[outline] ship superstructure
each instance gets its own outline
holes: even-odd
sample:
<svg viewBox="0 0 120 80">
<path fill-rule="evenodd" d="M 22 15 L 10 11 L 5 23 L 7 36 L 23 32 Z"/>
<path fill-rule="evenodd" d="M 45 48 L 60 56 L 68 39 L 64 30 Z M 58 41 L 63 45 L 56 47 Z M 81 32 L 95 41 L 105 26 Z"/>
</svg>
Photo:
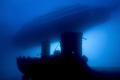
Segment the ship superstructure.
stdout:
<svg viewBox="0 0 120 80">
<path fill-rule="evenodd" d="M 38 80 L 41 78 L 45 78 L 43 77 L 48 76 L 52 78 L 52 75 L 60 76 L 60 74 L 62 79 L 63 75 L 65 77 L 69 77 L 65 74 L 68 74 L 72 76 L 74 75 L 72 74 L 77 72 L 76 71 L 78 72 L 79 70 L 83 71 L 82 69 L 86 69 L 84 68 L 88 67 L 87 64 L 87 58 L 82 56 L 82 33 L 68 32 L 66 33 L 61 33 L 61 42 L 60 40 L 61 53 L 58 53 L 54 52 L 54 55 L 50 55 L 50 41 L 48 40 L 43 42 L 42 45 L 41 58 L 33 58 L 27 57 L 29 58 L 24 58 L 18 57 L 17 60 L 18 67 L 21 72 L 28 77 L 33 79 L 34 80 L 35 80 L 36 77 Z M 84 73 L 86 72 L 82 72 Z M 39 79 L 38 77 L 39 75 Z"/>
</svg>

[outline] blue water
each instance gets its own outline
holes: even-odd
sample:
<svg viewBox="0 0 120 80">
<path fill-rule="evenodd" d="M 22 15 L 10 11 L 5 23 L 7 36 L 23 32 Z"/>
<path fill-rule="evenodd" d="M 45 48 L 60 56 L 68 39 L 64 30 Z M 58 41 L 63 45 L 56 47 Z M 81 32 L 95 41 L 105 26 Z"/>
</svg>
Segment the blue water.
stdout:
<svg viewBox="0 0 120 80">
<path fill-rule="evenodd" d="M 24 47 L 20 48 L 17 47 L 13 45 L 12 38 L 16 33 L 18 31 L 22 28 L 23 25 L 30 22 L 35 18 L 41 15 L 57 10 L 64 7 L 69 6 L 73 4 L 80 3 L 80 5 L 100 6 L 109 6 L 114 5 L 117 3 L 119 3 L 119 0 L 6 0 L 0 0 L 0 80 L 21 80 L 22 73 L 18 70 L 16 62 L 16 57 L 20 56 L 24 56 L 39 57 L 36 55 L 40 53 L 40 48 L 42 47 L 38 46 L 32 47 L 28 49 Z M 119 9 L 110 14 L 110 18 L 111 17 L 107 22 L 97 26 L 91 28 L 83 33 L 83 36 L 88 40 L 83 40 L 83 54 L 87 56 L 89 60 L 88 63 L 88 65 L 93 67 L 97 67 L 96 70 L 102 70 L 109 71 L 111 70 L 116 71 L 120 71 L 119 67 L 120 67 L 119 61 L 120 61 L 120 37 L 119 33 L 120 35 L 120 9 L 118 8 Z M 54 43 L 54 45 L 51 49 L 51 55 L 55 48 L 57 45 L 57 43 Z"/>
</svg>

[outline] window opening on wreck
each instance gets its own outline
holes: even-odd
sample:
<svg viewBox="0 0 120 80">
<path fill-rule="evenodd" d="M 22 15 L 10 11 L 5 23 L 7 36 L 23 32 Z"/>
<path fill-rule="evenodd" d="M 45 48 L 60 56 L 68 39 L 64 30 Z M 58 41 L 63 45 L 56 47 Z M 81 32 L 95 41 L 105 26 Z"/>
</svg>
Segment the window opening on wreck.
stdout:
<svg viewBox="0 0 120 80">
<path fill-rule="evenodd" d="M 72 54 L 74 54 L 74 51 L 72 51 Z"/>
</svg>

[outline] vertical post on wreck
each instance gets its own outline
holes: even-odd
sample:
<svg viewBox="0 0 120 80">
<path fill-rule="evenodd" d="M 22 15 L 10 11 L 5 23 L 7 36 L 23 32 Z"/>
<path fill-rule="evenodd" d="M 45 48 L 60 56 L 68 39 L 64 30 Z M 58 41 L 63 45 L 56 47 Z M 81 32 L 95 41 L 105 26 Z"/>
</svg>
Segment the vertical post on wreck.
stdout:
<svg viewBox="0 0 120 80">
<path fill-rule="evenodd" d="M 41 56 L 41 58 L 45 58 L 49 56 L 50 56 L 50 41 L 46 41 L 42 42 L 42 43 Z"/>
<path fill-rule="evenodd" d="M 65 54 L 66 55 L 72 54 L 73 53 L 77 56 L 82 56 L 82 39 L 83 33 L 81 32 L 65 32 L 67 33 L 62 33 L 61 36 L 61 43 L 60 41 L 61 49 L 61 53 Z"/>
<path fill-rule="evenodd" d="M 73 38 L 72 44 L 74 45 L 72 45 L 74 53 L 76 56 L 82 56 L 82 41 L 83 33 L 81 32 L 76 32 L 78 33 L 74 33 Z"/>
</svg>

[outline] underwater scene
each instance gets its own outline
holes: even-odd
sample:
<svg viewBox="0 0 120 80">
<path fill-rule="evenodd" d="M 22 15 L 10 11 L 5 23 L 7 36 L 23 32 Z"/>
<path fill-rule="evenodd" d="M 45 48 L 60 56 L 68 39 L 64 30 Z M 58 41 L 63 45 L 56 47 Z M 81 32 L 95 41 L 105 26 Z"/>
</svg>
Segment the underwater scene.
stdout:
<svg viewBox="0 0 120 80">
<path fill-rule="evenodd" d="M 56 79 L 67 79 L 71 78 L 76 79 L 81 79 L 85 80 L 89 79 L 96 80 L 100 79 L 103 80 L 109 79 L 114 80 L 120 80 L 120 70 L 120 0 L 0 0 L 0 80 L 34 80 L 47 79 L 44 77 L 49 76 L 49 79 L 54 79 L 52 76 L 53 75 L 57 77 Z M 88 77 L 81 77 L 81 75 Z"/>
</svg>

